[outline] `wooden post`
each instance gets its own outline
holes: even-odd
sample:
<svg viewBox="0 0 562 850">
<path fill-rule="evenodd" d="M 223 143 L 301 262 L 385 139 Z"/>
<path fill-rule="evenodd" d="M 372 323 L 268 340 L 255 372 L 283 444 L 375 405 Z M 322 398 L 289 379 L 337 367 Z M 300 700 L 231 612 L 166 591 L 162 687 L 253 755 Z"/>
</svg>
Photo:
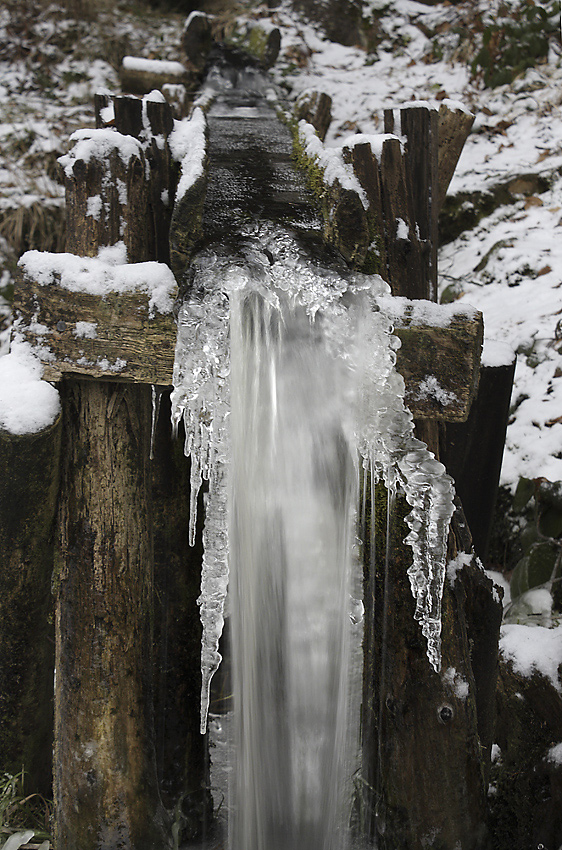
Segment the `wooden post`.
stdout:
<svg viewBox="0 0 562 850">
<path fill-rule="evenodd" d="M 154 663 L 156 750 L 160 787 L 163 801 L 167 809 L 177 809 L 181 837 L 185 842 L 200 838 L 209 824 L 213 809 L 210 791 L 209 752 L 206 737 L 200 734 L 201 644 L 202 630 L 197 602 L 200 592 L 202 555 L 203 489 L 200 494 L 195 547 L 190 548 L 187 541 L 190 497 L 190 461 L 185 456 L 181 425 L 179 439 L 172 438 L 170 390 L 161 388 L 160 411 L 155 431 L 151 469 L 154 522 L 154 551 L 156 602 L 155 613 L 155 652 Z"/>
<path fill-rule="evenodd" d="M 151 499 L 149 470 L 151 393 L 149 387 L 68 379 L 61 385 L 64 425 L 60 515 L 60 538 L 57 554 L 55 732 L 55 844 L 62 850 L 160 850 L 170 845 L 157 785 L 153 727 L 151 627 L 154 614 Z M 69 225 L 67 249 L 85 257 L 125 236 L 130 262 L 146 258 L 150 224 L 144 155 L 139 145 L 130 152 L 131 142 L 113 131 L 98 130 L 117 151 L 101 159 L 94 147 L 86 161 L 81 158 L 79 147 L 65 169 Z M 92 229 L 87 216 L 91 196 L 99 197 L 103 212 Z M 139 203 L 131 204 L 131 195 L 117 192 L 118 181 L 132 189 Z"/>
<path fill-rule="evenodd" d="M 26 773 L 26 789 L 28 793 L 39 793 L 47 799 L 51 798 L 52 776 L 54 646 L 53 605 L 51 593 L 51 578 L 53 567 L 53 542 L 59 479 L 61 420 L 60 415 L 55 423 L 39 433 L 18 436 L 0 430 L 0 466 L 4 471 L 0 485 L 0 550 L 2 557 L 0 576 L 0 772 L 19 773 L 23 767 Z"/>
</svg>

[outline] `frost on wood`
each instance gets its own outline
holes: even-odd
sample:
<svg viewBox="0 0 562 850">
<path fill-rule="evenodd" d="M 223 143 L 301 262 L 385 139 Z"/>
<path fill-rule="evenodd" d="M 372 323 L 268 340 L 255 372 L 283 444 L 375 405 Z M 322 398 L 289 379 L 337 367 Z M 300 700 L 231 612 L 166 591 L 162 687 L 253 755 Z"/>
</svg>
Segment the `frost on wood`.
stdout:
<svg viewBox="0 0 562 850">
<path fill-rule="evenodd" d="M 185 451 L 191 459 L 190 545 L 195 543 L 198 497 L 203 479 L 209 482 L 206 500 L 202 581 L 199 603 L 203 628 L 202 665 L 201 730 L 205 732 L 211 679 L 221 660 L 218 652 L 228 580 L 227 477 L 230 455 L 229 414 L 229 295 L 238 290 L 255 292 L 274 314 L 285 303 L 302 307 L 319 329 L 332 356 L 342 359 L 350 371 L 350 383 L 355 384 L 354 425 L 358 449 L 365 465 L 394 492 L 400 489 L 413 509 L 406 519 L 410 532 L 405 541 L 411 546 L 414 560 L 408 572 L 416 607 L 415 615 L 426 638 L 428 658 L 436 671 L 440 669 L 441 602 L 445 573 L 448 529 L 453 510 L 453 482 L 425 445 L 414 437 L 412 416 L 404 405 L 404 380 L 395 370 L 397 338 L 392 335 L 392 323 L 376 301 L 387 301 L 390 288 L 380 277 L 340 272 L 312 260 L 288 232 L 266 225 L 256 226 L 239 245 L 238 253 L 215 246 L 201 253 L 193 264 L 192 290 L 179 312 L 171 413 L 175 429 L 183 419 L 186 434 Z"/>
</svg>

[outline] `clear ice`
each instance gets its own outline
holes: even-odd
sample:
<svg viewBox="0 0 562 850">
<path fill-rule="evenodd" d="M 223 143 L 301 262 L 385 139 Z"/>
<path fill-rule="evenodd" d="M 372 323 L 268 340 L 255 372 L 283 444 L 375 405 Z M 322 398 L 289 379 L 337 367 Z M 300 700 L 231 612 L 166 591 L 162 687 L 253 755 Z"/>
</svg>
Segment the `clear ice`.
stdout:
<svg viewBox="0 0 562 850">
<path fill-rule="evenodd" d="M 218 645 L 224 622 L 224 609 L 228 585 L 228 475 L 231 459 L 230 406 L 230 336 L 231 304 L 251 294 L 260 300 L 262 321 L 284 323 L 287 310 L 299 310 L 322 338 L 327 353 L 348 371 L 346 409 L 349 413 L 355 443 L 366 469 L 372 468 L 391 492 L 402 491 L 412 508 L 406 519 L 410 531 L 406 539 L 414 555 L 408 574 L 416 605 L 415 616 L 427 641 L 427 654 L 432 667 L 439 672 L 441 661 L 441 603 L 445 572 L 448 529 L 454 508 L 452 480 L 424 444 L 414 437 L 412 416 L 404 404 L 404 381 L 394 368 L 399 341 L 394 335 L 391 321 L 378 306 L 377 297 L 390 295 L 389 287 L 378 275 L 362 275 L 322 264 L 287 231 L 265 223 L 249 229 L 235 246 L 215 246 L 200 253 L 192 265 L 192 288 L 179 313 L 171 414 L 176 429 L 182 419 L 185 427 L 185 451 L 191 460 L 190 545 L 195 541 L 198 499 L 203 479 L 208 481 L 203 535 L 204 555 L 199 604 L 203 629 L 202 661 L 201 732 L 206 731 L 210 681 L 221 660 Z"/>
</svg>

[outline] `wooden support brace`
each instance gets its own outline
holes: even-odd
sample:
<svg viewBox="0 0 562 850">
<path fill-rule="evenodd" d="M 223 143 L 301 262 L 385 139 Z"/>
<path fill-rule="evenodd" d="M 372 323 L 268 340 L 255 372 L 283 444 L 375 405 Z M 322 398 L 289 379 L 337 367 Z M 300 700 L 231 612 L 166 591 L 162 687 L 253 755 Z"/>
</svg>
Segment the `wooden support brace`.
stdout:
<svg viewBox="0 0 562 850">
<path fill-rule="evenodd" d="M 64 375 L 80 375 L 96 378 L 171 386 L 174 360 L 176 328 L 172 313 L 150 315 L 148 294 L 135 292 L 111 293 L 104 298 L 84 292 L 71 292 L 55 280 L 50 285 L 41 285 L 29 274 L 25 274 L 15 293 L 15 307 L 19 330 L 41 357 L 47 380 L 58 380 Z M 381 300 L 382 307 L 392 316 L 396 333 L 402 344 L 397 353 L 397 368 L 406 381 L 406 402 L 415 417 L 460 422 L 467 418 L 478 380 L 478 372 L 483 332 L 482 316 L 477 311 L 454 305 L 439 306 L 429 302 L 413 302 L 403 298 L 390 298 Z M 83 321 L 96 330 L 92 338 L 77 334 Z M 139 277 L 144 264 L 139 264 Z"/>
</svg>

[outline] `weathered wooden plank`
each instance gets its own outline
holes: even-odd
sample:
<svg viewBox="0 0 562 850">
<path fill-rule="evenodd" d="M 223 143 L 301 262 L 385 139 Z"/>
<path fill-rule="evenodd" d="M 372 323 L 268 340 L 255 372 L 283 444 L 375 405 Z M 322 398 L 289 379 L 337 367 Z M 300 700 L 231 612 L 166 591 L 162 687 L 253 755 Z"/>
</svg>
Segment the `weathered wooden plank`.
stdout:
<svg viewBox="0 0 562 850">
<path fill-rule="evenodd" d="M 396 138 L 388 138 L 383 143 L 380 163 L 381 185 L 381 193 L 388 271 L 388 278 L 393 294 L 410 298 L 417 297 L 428 297 L 426 266 L 425 258 L 426 246 L 420 238 L 419 222 L 412 201 L 405 161 L 400 141 Z"/>
<path fill-rule="evenodd" d="M 463 148 L 475 119 L 473 114 L 459 106 L 457 107 L 449 102 L 442 102 L 439 108 L 438 125 L 438 183 L 439 189 L 438 204 L 439 211 L 444 203 L 448 188 Z"/>
<path fill-rule="evenodd" d="M 58 380 L 64 375 L 81 375 L 101 379 L 168 385 L 172 383 L 176 328 L 172 314 L 150 313 L 148 294 L 139 292 L 111 293 L 103 298 L 87 293 L 69 291 L 56 282 L 43 286 L 27 274 L 23 283 L 16 290 L 15 309 L 19 330 L 34 347 L 42 360 L 47 380 Z M 466 420 L 476 388 L 483 331 L 482 316 L 476 311 L 462 310 L 454 305 L 439 306 L 428 302 L 414 302 L 401 299 L 383 299 L 383 307 L 391 316 L 402 345 L 397 354 L 397 368 L 406 380 L 406 402 L 416 417 L 458 422 Z M 92 329 L 92 338 L 79 334 Z"/>
<path fill-rule="evenodd" d="M 425 103 L 402 107 L 398 110 L 385 110 L 385 132 L 398 133 L 406 139 L 404 163 L 408 191 L 411 199 L 414 220 L 419 238 L 424 248 L 420 257 L 424 287 L 416 292 L 416 296 L 437 300 L 438 204 L 438 111 Z M 396 125 L 399 117 L 399 126 Z"/>
<path fill-rule="evenodd" d="M 35 347 L 43 363 L 45 380 L 58 381 L 65 375 L 83 376 L 103 380 L 131 381 L 136 383 L 171 384 L 176 332 L 176 324 L 171 313 L 151 312 L 149 294 L 136 292 L 112 292 L 103 297 L 85 292 L 71 292 L 58 283 L 43 286 L 24 272 L 20 285 L 16 286 L 14 300 L 14 312 L 22 336 Z"/>
<path fill-rule="evenodd" d="M 411 301 L 398 310 L 390 304 L 389 310 L 394 317 L 396 335 L 401 339 L 402 346 L 397 353 L 397 369 L 403 375 L 406 385 L 405 402 L 416 418 L 453 422 L 466 422 L 478 385 L 480 360 L 483 338 L 483 317 L 476 311 L 460 311 L 456 314 L 449 312 L 447 321 L 442 324 L 446 308 L 438 307 L 431 302 Z"/>
</svg>

